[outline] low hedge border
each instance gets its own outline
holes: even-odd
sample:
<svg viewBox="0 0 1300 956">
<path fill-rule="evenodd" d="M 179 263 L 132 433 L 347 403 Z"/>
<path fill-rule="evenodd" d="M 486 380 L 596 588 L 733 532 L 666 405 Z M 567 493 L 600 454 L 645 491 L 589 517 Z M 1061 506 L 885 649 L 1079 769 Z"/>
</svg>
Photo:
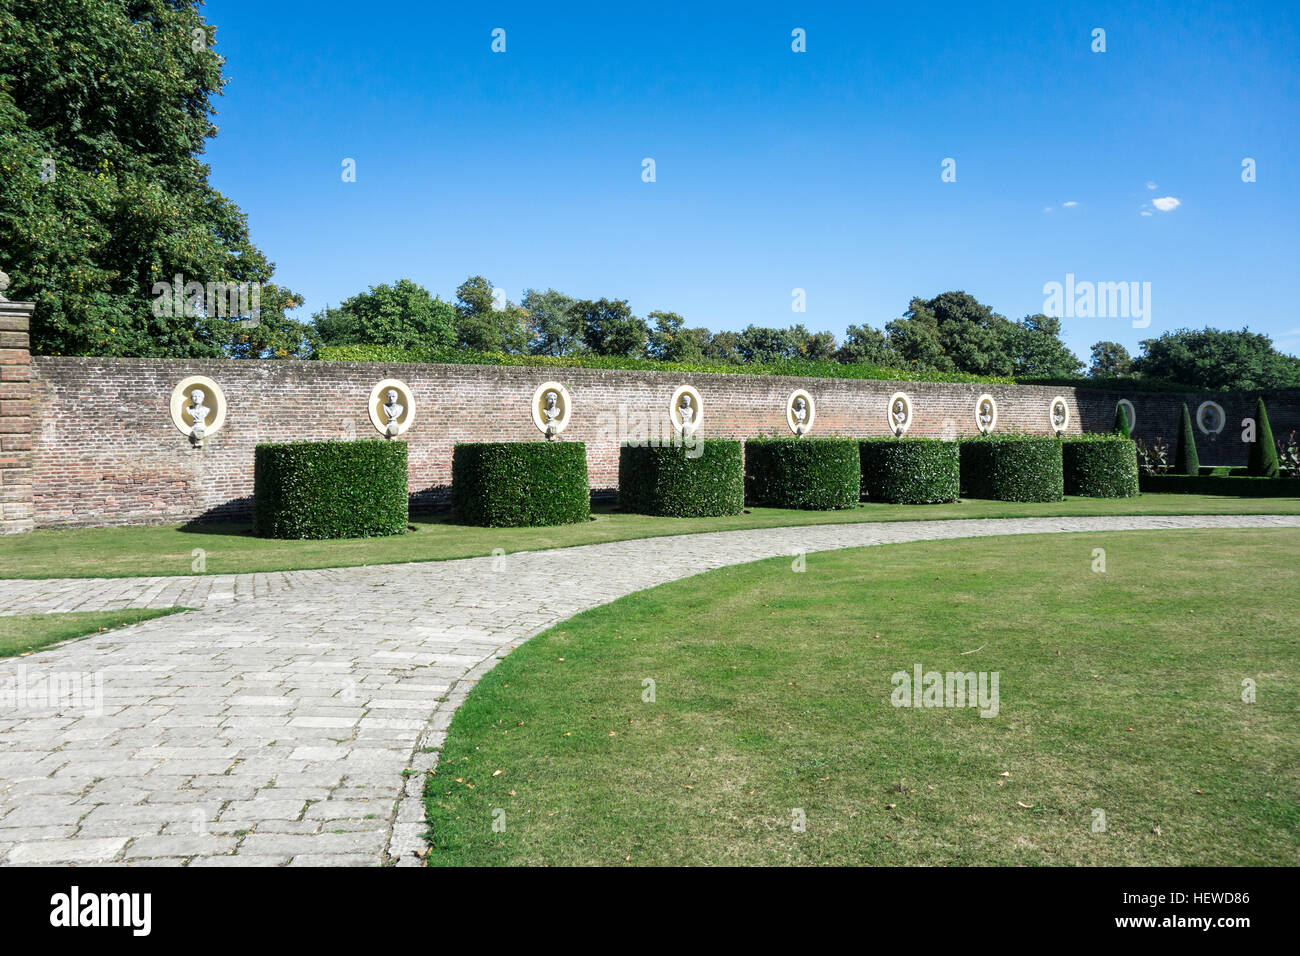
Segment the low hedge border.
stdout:
<svg viewBox="0 0 1300 956">
<path fill-rule="evenodd" d="M 1272 497 L 1300 497 L 1300 478 L 1269 478 L 1248 476 L 1203 475 L 1193 476 L 1167 474 L 1163 475 L 1142 475 L 1139 480 L 1142 492 L 1217 495 L 1255 498 Z"/>
<path fill-rule="evenodd" d="M 960 495 L 960 458 L 958 442 L 916 437 L 910 438 L 885 437 L 860 440 L 859 445 L 861 480 L 860 495 L 862 499 L 889 503 L 924 504 L 956 501 Z"/>
<path fill-rule="evenodd" d="M 254 533 L 259 536 L 288 539 L 316 539 L 374 537 L 406 533 L 408 526 L 407 445 L 401 441 L 359 440 L 353 441 L 298 442 L 256 445 L 254 456 Z"/>
<path fill-rule="evenodd" d="M 537 527 L 583 522 L 590 518 L 590 497 L 585 443 L 557 441 L 521 442 L 457 443 L 454 448 L 452 466 L 452 507 L 454 519 L 460 523 L 488 527 Z"/>
<path fill-rule="evenodd" d="M 853 439 L 828 437 L 824 438 L 779 438 L 746 440 L 744 447 L 745 473 L 745 499 L 750 505 L 809 510 L 830 510 L 856 507 L 860 496 L 860 465 L 858 443 Z"/>
<path fill-rule="evenodd" d="M 967 497 L 1020 502 L 1059 501 L 1064 498 L 1064 485 L 1062 443 L 1059 438 L 1024 435 L 982 436 L 960 442 L 960 470 L 963 492 Z"/>
<path fill-rule="evenodd" d="M 1116 435 L 1091 434 L 1067 439 L 1062 442 L 1064 489 L 1066 495 L 1100 498 L 1115 498 L 1132 497 L 1139 494 L 1139 483 L 1135 441 Z"/>
<path fill-rule="evenodd" d="M 742 445 L 739 441 L 712 439 L 697 439 L 690 450 L 679 444 L 657 445 L 623 445 L 620 450 L 618 503 L 621 510 L 657 516 L 704 517 L 735 515 L 743 512 L 745 488 Z"/>
</svg>

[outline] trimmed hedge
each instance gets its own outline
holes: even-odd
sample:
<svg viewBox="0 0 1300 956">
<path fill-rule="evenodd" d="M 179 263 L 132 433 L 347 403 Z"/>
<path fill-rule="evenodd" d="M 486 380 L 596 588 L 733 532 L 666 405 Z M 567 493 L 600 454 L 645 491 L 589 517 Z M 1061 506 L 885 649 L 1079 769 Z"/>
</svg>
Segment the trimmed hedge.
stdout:
<svg viewBox="0 0 1300 956">
<path fill-rule="evenodd" d="M 753 505 L 795 509 L 824 510 L 851 508 L 858 504 L 860 489 L 860 470 L 858 444 L 855 439 L 833 438 L 749 439 L 744 445 L 746 502 Z"/>
<path fill-rule="evenodd" d="M 1138 470 L 1135 441 L 1116 435 L 1095 434 L 1063 440 L 1063 466 L 1064 490 L 1067 495 L 1100 498 L 1119 498 L 1136 496 L 1139 492 Z"/>
<path fill-rule="evenodd" d="M 934 439 L 885 437 L 860 440 L 859 445 L 861 476 L 861 495 L 863 499 L 890 503 L 923 504 L 956 501 L 960 495 L 960 458 L 958 442 Z"/>
<path fill-rule="evenodd" d="M 550 441 L 456 443 L 452 463 L 452 507 L 455 520 L 464 524 L 493 527 L 521 527 L 557 525 L 586 521 L 591 515 L 585 443 L 579 442 Z"/>
<path fill-rule="evenodd" d="M 1196 476 L 1200 470 L 1199 460 L 1191 418 L 1187 403 L 1182 404 L 1178 445 L 1175 456 L 1173 469 L 1175 473 L 1188 476 Z"/>
<path fill-rule="evenodd" d="M 1143 475 L 1140 479 L 1141 491 L 1148 493 L 1162 493 L 1218 495 L 1253 498 L 1274 497 L 1300 497 L 1300 478 L 1273 478 L 1212 475 L 1191 476 L 1167 474 L 1163 475 Z"/>
<path fill-rule="evenodd" d="M 1024 435 L 973 437 L 960 443 L 961 464 L 960 469 L 962 487 L 966 497 L 1025 502 L 1062 500 L 1064 493 L 1062 442 L 1055 437 L 1043 437 Z"/>
<path fill-rule="evenodd" d="M 1248 454 L 1247 470 L 1253 476 L 1277 479 L 1280 475 L 1280 464 L 1276 445 L 1263 398 L 1259 397 L 1257 401 L 1255 417 L 1256 423 L 1255 441 L 1251 445 Z"/>
<path fill-rule="evenodd" d="M 679 444 L 659 445 L 623 445 L 620 450 L 618 506 L 625 511 L 661 516 L 688 517 L 724 516 L 743 513 L 745 488 L 742 446 L 738 440 L 697 439 L 693 448 L 688 450 Z M 700 453 L 695 457 L 688 456 L 696 451 Z"/>
<path fill-rule="evenodd" d="M 262 537 L 301 539 L 373 537 L 406 533 L 408 525 L 407 445 L 401 441 L 361 440 L 349 441 L 300 442 L 256 445 L 254 456 L 254 533 Z"/>
</svg>

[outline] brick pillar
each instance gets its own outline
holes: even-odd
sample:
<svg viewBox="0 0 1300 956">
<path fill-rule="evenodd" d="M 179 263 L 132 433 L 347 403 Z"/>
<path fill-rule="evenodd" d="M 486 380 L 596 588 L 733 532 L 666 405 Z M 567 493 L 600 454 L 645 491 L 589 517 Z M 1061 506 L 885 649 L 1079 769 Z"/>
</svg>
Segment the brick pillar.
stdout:
<svg viewBox="0 0 1300 956">
<path fill-rule="evenodd" d="M 29 330 L 34 303 L 0 300 L 0 535 L 32 531 L 34 524 L 32 461 L 33 448 Z"/>
</svg>

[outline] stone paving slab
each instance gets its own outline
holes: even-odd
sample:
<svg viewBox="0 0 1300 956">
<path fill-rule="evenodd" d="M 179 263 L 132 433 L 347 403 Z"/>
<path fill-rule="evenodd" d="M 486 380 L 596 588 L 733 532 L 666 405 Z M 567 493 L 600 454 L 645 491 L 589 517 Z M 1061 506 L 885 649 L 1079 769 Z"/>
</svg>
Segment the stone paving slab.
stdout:
<svg viewBox="0 0 1300 956">
<path fill-rule="evenodd" d="M 41 651 L 26 658 L 0 660 L 0 690 L 26 687 L 26 697 L 0 706 L 0 863 L 11 865 L 122 863 L 133 865 L 418 865 L 424 829 L 420 781 L 435 764 L 452 715 L 476 683 L 509 649 L 579 612 L 638 590 L 727 565 L 834 549 L 949 538 L 1020 534 L 1167 529 L 1300 527 L 1300 516 L 1256 515 L 992 519 L 847 524 L 683 535 L 453 561 L 235 576 L 86 580 L 0 581 L 0 613 L 112 609 L 157 600 L 200 608 Z"/>
</svg>

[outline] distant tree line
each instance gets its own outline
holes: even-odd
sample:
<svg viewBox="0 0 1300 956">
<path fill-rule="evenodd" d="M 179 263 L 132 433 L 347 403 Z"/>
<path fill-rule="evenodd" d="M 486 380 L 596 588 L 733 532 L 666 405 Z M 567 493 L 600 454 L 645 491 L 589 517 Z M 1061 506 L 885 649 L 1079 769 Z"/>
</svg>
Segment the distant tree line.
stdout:
<svg viewBox="0 0 1300 956">
<path fill-rule="evenodd" d="M 1086 367 L 1061 341 L 1060 319 L 1037 313 L 1013 322 L 962 291 L 946 292 L 930 299 L 913 298 L 904 314 L 879 329 L 866 324 L 849 326 L 842 343 L 829 331 L 812 332 L 800 323 L 781 328 L 750 325 L 738 332 L 708 330 L 671 311 L 651 311 L 642 319 L 621 298 L 579 299 L 553 289 L 526 289 L 517 304 L 504 299 L 484 276 L 472 276 L 457 288 L 454 302 L 444 301 L 410 279 L 373 287 L 315 315 L 301 339 L 324 345 L 373 345 L 441 351 L 450 349 L 557 356 L 608 356 L 678 362 L 735 364 L 817 360 L 890 368 L 1024 378 L 1063 379 L 1082 377 Z M 1133 358 L 1121 344 L 1104 340 L 1093 345 L 1087 375 L 1095 379 L 1146 377 L 1209 390 L 1300 387 L 1300 359 L 1278 352 L 1265 334 L 1208 329 L 1175 331 L 1142 342 L 1143 355 Z"/>
</svg>

